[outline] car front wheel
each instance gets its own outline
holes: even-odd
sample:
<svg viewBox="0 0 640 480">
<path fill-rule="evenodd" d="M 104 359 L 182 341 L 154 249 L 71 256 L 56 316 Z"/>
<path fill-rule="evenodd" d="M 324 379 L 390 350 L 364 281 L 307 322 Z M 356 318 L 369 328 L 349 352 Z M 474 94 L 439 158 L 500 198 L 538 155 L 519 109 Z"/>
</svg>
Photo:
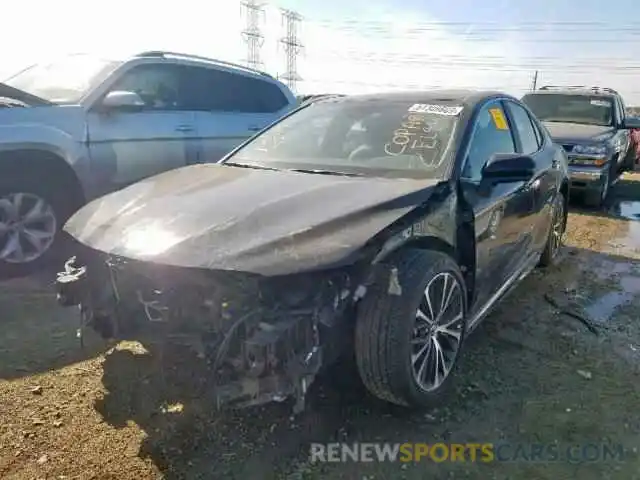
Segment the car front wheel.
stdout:
<svg viewBox="0 0 640 480">
<path fill-rule="evenodd" d="M 432 405 L 440 400 L 454 370 L 461 350 L 466 330 L 467 294 L 464 280 L 458 265 L 449 255 L 436 251 L 406 250 L 398 253 L 387 263 L 388 275 L 384 275 L 376 282 L 359 307 L 355 338 L 355 347 L 358 370 L 365 385 L 376 397 L 402 406 L 421 407 Z"/>
<path fill-rule="evenodd" d="M 595 208 L 599 208 L 603 206 L 608 197 L 612 181 L 611 170 L 610 168 L 606 173 L 603 178 L 602 183 L 597 189 L 588 190 L 585 194 L 585 204 L 590 207 Z"/>
</svg>

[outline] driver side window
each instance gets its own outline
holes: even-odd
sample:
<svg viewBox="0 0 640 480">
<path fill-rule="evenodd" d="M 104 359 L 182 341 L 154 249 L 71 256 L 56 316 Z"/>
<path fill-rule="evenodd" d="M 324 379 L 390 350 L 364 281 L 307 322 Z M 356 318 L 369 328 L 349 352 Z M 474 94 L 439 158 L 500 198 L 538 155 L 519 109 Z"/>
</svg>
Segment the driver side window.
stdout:
<svg viewBox="0 0 640 480">
<path fill-rule="evenodd" d="M 469 149 L 461 174 L 462 178 L 477 182 L 481 181 L 482 169 L 492 155 L 498 153 L 516 153 L 513 136 L 504 111 L 500 102 L 492 101 L 482 108 L 475 121 L 475 129 L 469 145 Z"/>
<path fill-rule="evenodd" d="M 183 89 L 181 85 L 182 71 L 181 67 L 173 65 L 147 64 L 137 66 L 126 72 L 113 86 L 109 91 L 129 91 L 138 94 L 145 104 L 145 110 L 179 110 L 184 106 Z"/>
</svg>

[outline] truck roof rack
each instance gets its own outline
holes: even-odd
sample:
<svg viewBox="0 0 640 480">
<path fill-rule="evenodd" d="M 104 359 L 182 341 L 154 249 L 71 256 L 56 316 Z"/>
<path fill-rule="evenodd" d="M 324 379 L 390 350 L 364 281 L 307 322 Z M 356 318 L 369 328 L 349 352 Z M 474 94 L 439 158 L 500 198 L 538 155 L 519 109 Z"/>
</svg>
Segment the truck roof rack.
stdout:
<svg viewBox="0 0 640 480">
<path fill-rule="evenodd" d="M 582 85 L 576 86 L 564 86 L 546 85 L 539 88 L 538 90 L 586 90 L 591 91 L 595 93 L 607 93 L 615 95 L 620 95 L 617 91 L 613 89 L 605 87 L 593 86 L 586 86 Z"/>
<path fill-rule="evenodd" d="M 148 57 L 165 58 L 170 57 L 197 60 L 223 66 L 227 66 L 264 76 L 270 78 L 274 78 L 273 76 L 265 72 L 242 65 L 237 63 L 225 61 L 197 55 L 180 53 L 168 51 L 146 51 L 135 55 L 135 57 Z"/>
</svg>

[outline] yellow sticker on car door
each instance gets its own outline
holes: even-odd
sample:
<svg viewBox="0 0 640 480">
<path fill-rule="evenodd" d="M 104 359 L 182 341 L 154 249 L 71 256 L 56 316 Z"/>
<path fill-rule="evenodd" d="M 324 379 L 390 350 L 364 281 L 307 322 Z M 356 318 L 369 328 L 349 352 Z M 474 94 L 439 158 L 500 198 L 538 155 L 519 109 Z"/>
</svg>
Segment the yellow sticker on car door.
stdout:
<svg viewBox="0 0 640 480">
<path fill-rule="evenodd" d="M 493 119 L 495 127 L 499 130 L 508 130 L 508 125 L 505 117 L 501 108 L 490 108 L 489 111 Z"/>
</svg>

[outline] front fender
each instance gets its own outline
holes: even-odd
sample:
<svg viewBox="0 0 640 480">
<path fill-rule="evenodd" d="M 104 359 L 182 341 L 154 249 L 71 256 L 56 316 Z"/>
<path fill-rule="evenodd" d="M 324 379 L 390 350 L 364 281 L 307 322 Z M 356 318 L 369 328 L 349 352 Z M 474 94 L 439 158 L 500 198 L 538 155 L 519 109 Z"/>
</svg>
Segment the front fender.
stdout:
<svg viewBox="0 0 640 480">
<path fill-rule="evenodd" d="M 457 192 L 446 188 L 434 194 L 432 198 L 424 207 L 411 212 L 397 222 L 390 230 L 394 232 L 381 246 L 372 263 L 377 264 L 385 260 L 392 254 L 401 248 L 409 246 L 415 246 L 419 248 L 428 248 L 432 247 L 450 254 L 454 255 L 457 248 L 457 226 L 458 222 L 457 207 Z"/>
<path fill-rule="evenodd" d="M 82 186 L 84 191 L 91 182 L 91 176 L 89 156 L 85 144 L 79 139 L 75 138 L 70 134 L 54 127 L 38 124 L 20 124 L 16 125 L 0 125 L 0 157 L 11 152 L 26 150 L 42 151 L 56 155 L 65 161 L 74 171 Z"/>
</svg>

